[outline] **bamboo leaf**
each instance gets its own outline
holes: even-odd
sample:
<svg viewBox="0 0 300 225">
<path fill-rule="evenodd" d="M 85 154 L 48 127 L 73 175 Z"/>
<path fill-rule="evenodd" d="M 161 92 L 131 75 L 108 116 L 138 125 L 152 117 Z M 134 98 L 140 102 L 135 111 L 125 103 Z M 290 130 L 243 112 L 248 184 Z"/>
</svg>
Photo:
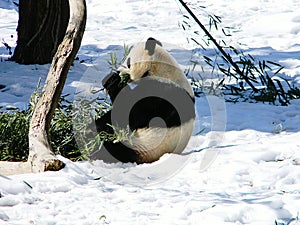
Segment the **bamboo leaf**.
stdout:
<svg viewBox="0 0 300 225">
<path fill-rule="evenodd" d="M 284 69 L 283 65 L 282 67 L 281 67 L 273 74 L 275 75 L 279 73 L 282 69 Z"/>
<path fill-rule="evenodd" d="M 278 63 L 276 63 L 272 61 L 267 60 L 267 63 L 280 67 L 281 67 L 283 66 Z"/>
</svg>

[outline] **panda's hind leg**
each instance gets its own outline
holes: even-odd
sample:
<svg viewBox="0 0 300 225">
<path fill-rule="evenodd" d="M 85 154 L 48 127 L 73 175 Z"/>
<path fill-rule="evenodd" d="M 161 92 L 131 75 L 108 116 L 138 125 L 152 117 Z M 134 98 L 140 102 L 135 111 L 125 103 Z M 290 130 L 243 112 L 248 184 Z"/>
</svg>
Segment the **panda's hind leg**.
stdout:
<svg viewBox="0 0 300 225">
<path fill-rule="evenodd" d="M 92 152 L 91 157 L 92 160 L 96 160 L 99 159 L 104 161 L 105 162 L 109 163 L 124 162 L 124 163 L 131 162 L 137 162 L 137 156 L 136 152 L 132 149 L 128 147 L 121 142 L 104 141 L 100 148 Z M 106 113 L 106 114 L 99 118 L 95 121 L 96 124 L 96 128 L 98 133 L 103 132 L 108 133 L 106 134 L 111 135 L 115 134 L 113 128 L 108 124 L 111 124 L 111 111 L 110 111 Z"/>
</svg>

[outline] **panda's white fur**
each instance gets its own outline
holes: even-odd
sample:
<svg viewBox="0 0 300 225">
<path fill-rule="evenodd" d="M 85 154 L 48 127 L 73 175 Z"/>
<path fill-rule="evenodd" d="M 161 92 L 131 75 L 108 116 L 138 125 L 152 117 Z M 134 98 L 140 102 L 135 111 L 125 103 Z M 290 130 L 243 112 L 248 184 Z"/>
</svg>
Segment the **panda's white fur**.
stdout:
<svg viewBox="0 0 300 225">
<path fill-rule="evenodd" d="M 192 118 L 189 122 L 185 123 L 178 127 L 170 128 L 148 128 L 138 129 L 135 135 L 136 139 L 134 143 L 130 143 L 131 147 L 137 152 L 139 156 L 137 162 L 138 163 L 143 163 L 147 162 L 149 163 L 158 160 L 163 154 L 168 153 L 179 153 L 183 151 L 187 144 L 192 134 L 194 125 L 194 121 Z"/>
<path fill-rule="evenodd" d="M 159 42 L 152 38 L 148 38 L 147 42 L 142 42 L 134 45 L 121 67 L 118 69 L 121 74 L 129 74 L 132 81 L 136 81 L 143 78 L 145 76 L 155 79 L 159 82 L 168 82 L 175 86 L 184 89 L 193 100 L 194 96 L 193 91 L 189 83 L 184 74 L 175 60 L 161 45 Z M 174 127 L 150 127 L 140 128 L 135 131 L 133 141 L 130 143 L 126 143 L 138 154 L 137 163 L 152 162 L 158 160 L 164 153 L 181 152 L 185 148 L 192 134 L 194 127 L 194 117 L 178 126 Z"/>
<path fill-rule="evenodd" d="M 154 48 L 154 52 L 151 56 L 149 53 L 149 50 L 145 49 L 146 42 L 140 42 L 133 46 L 129 53 L 124 62 L 118 69 L 123 75 L 125 73 L 130 75 L 131 80 L 135 81 L 143 77 L 144 73 L 148 71 L 150 76 L 155 76 L 165 78 L 177 84 L 188 92 L 190 96 L 195 97 L 191 86 L 175 59 L 159 44 L 155 44 Z M 155 39 L 151 39 L 151 41 L 155 42 Z M 131 62 L 128 65 L 128 60 Z M 130 65 L 130 68 L 127 66 Z"/>
</svg>

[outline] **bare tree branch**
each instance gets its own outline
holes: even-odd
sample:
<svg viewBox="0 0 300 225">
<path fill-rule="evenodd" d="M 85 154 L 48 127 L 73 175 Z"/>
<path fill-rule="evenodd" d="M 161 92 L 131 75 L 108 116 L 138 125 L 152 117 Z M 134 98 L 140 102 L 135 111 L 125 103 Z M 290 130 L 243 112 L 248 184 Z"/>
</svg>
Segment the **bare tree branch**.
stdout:
<svg viewBox="0 0 300 225">
<path fill-rule="evenodd" d="M 192 11 L 183 0 L 179 0 L 179 1 L 182 5 L 192 17 L 195 21 L 209 38 L 214 44 L 221 53 L 226 59 L 233 67 L 237 73 L 238 74 L 241 76 L 252 89 L 252 90 L 256 92 L 258 91 L 256 87 L 252 84 L 248 77 L 244 75 L 244 74 L 240 69 L 238 65 L 233 61 L 229 54 L 227 54 L 224 50 L 218 43 L 216 40 L 209 32 L 201 22 L 195 15 Z"/>
</svg>

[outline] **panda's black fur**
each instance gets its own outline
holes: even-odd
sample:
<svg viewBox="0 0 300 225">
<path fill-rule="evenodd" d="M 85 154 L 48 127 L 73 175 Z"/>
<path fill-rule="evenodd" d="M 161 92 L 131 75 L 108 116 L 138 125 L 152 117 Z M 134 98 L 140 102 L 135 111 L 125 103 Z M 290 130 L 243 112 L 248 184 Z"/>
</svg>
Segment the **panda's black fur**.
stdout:
<svg viewBox="0 0 300 225">
<path fill-rule="evenodd" d="M 187 91 L 175 83 L 165 79 L 154 76 L 143 75 L 141 79 L 133 82 L 134 86 L 127 85 L 124 87 L 120 86 L 121 79 L 118 72 L 113 72 L 106 77 L 103 81 L 103 86 L 107 91 L 113 104 L 113 111 L 121 114 L 112 118 L 121 118 L 120 121 L 111 121 L 112 116 L 112 112 L 110 111 L 96 121 L 97 132 L 103 131 L 109 134 L 113 134 L 114 130 L 110 124 L 118 124 L 119 128 L 124 128 L 129 127 L 131 131 L 148 128 L 159 130 L 161 128 L 174 129 L 192 121 L 195 117 L 194 102 L 194 97 L 190 95 Z M 113 161 L 114 158 L 122 162 L 132 162 L 140 163 L 156 161 L 159 158 L 149 159 L 143 155 L 148 153 L 143 149 L 142 153 L 121 142 L 109 142 L 107 141 L 103 143 L 102 149 L 97 154 L 95 158 L 99 157 L 107 161 Z M 137 99 L 141 94 L 145 96 L 133 104 L 127 119 L 122 117 L 123 109 L 127 107 L 128 99 Z M 149 38 L 145 44 L 145 48 L 150 54 L 154 54 L 156 44 L 161 45 L 161 43 L 153 38 Z M 109 153 L 112 157 L 107 157 L 110 159 L 104 159 L 101 154 Z M 165 123 L 157 122 L 152 118 L 161 118 Z M 130 58 L 128 58 L 127 66 L 130 67 Z M 163 93 L 158 95 L 155 93 Z M 150 140 L 154 142 L 157 140 Z"/>
</svg>

